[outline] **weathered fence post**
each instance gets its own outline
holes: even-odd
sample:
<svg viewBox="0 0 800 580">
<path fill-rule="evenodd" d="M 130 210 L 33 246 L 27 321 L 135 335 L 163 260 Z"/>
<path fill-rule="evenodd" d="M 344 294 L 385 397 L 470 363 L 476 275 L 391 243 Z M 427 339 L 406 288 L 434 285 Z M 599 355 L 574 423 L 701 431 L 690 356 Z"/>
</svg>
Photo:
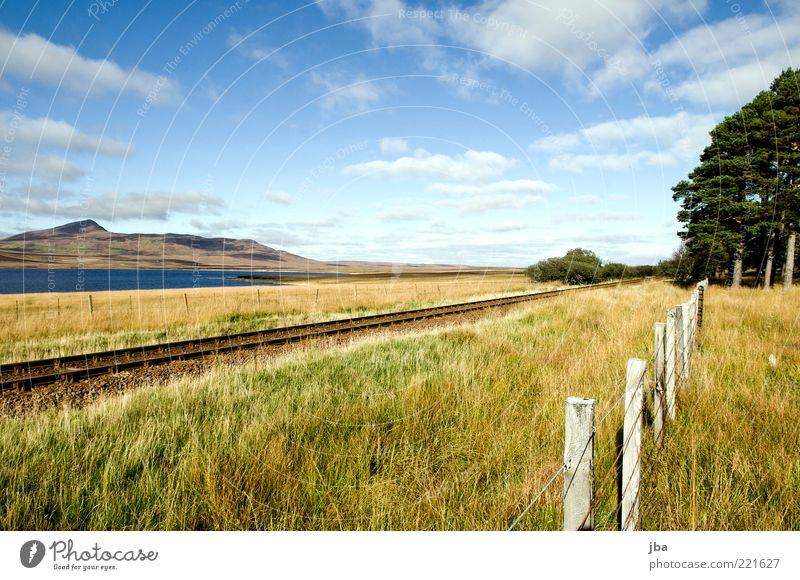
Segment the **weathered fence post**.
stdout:
<svg viewBox="0 0 800 580">
<path fill-rule="evenodd" d="M 93 315 L 94 308 L 93 307 L 93 301 L 92 296 L 90 293 L 88 296 L 88 300 L 90 312 L 90 315 L 94 316 Z"/>
<path fill-rule="evenodd" d="M 187 314 L 189 313 L 189 309 L 188 298 L 186 293 L 183 294 L 184 299 L 186 312 Z"/>
<path fill-rule="evenodd" d="M 639 524 L 639 499 L 641 452 L 642 442 L 641 438 L 643 417 L 643 397 L 646 367 L 646 361 L 633 358 L 628 360 L 626 378 L 625 409 L 623 437 L 622 506 L 621 531 L 632 531 L 637 529 Z"/>
<path fill-rule="evenodd" d="M 676 358 L 677 342 L 676 330 L 678 326 L 677 319 L 679 308 L 671 308 L 667 313 L 665 352 L 666 395 L 667 409 L 667 415 L 670 420 L 675 420 L 676 390 L 677 356 Z"/>
<path fill-rule="evenodd" d="M 653 421 L 655 446 L 659 447 L 663 445 L 664 432 L 665 412 L 667 405 L 666 401 L 665 382 L 665 342 L 666 324 L 661 322 L 656 322 L 654 326 L 654 379 L 653 402 L 654 416 Z"/>
<path fill-rule="evenodd" d="M 594 530 L 594 517 L 592 504 L 594 496 L 594 400 L 576 397 L 570 397 L 566 400 L 565 411 L 564 486 L 564 497 L 563 501 L 564 511 L 563 527 L 565 531 Z"/>
<path fill-rule="evenodd" d="M 690 364 L 694 354 L 694 350 L 696 341 L 697 329 L 697 309 L 698 293 L 696 288 L 692 293 L 689 303 L 690 332 L 689 349 L 690 354 L 689 356 Z"/>
<path fill-rule="evenodd" d="M 683 309 L 681 304 L 674 307 L 675 331 L 675 345 L 676 377 L 676 386 L 680 385 L 685 379 L 684 371 L 685 367 L 685 353 L 684 336 Z"/>
<path fill-rule="evenodd" d="M 15 300 L 15 306 L 16 316 L 16 320 L 18 321 L 20 317 L 19 314 L 19 301 L 17 300 Z"/>
<path fill-rule="evenodd" d="M 684 383 L 688 381 L 689 375 L 691 352 L 690 354 L 691 333 L 690 308 L 688 303 L 684 303 L 680 305 L 681 309 L 682 335 L 683 364 L 681 377 Z"/>
<path fill-rule="evenodd" d="M 697 300 L 697 334 L 699 335 L 702 328 L 703 314 L 704 295 L 705 291 L 705 286 L 704 281 L 697 284 L 697 291 L 698 295 Z"/>
<path fill-rule="evenodd" d="M 257 288 L 257 306 L 260 307 L 261 305 L 260 293 L 260 289 Z"/>
</svg>

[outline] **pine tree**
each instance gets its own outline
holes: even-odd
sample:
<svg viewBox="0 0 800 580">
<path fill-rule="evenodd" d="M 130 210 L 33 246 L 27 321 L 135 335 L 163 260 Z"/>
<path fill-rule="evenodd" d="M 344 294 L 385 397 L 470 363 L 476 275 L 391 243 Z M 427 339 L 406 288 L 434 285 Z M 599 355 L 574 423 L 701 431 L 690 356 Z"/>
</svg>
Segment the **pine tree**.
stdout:
<svg viewBox="0 0 800 580">
<path fill-rule="evenodd" d="M 711 131 L 712 142 L 703 152 L 700 159 L 701 164 L 690 173 L 688 181 L 680 181 L 673 189 L 673 199 L 682 201 L 682 209 L 678 215 L 678 220 L 686 224 L 685 230 L 679 234 L 683 239 L 693 263 L 693 277 L 700 277 L 708 273 L 716 274 L 729 267 L 729 284 L 738 287 L 741 283 L 746 240 L 755 227 L 758 204 L 754 199 L 758 194 L 759 184 L 753 175 L 753 144 L 746 126 L 753 115 L 752 109 L 744 109 L 726 118 Z"/>
<path fill-rule="evenodd" d="M 800 220 L 800 70 L 794 70 L 790 68 L 782 72 L 773 82 L 770 87 L 773 108 L 771 117 L 774 123 L 771 153 L 774 157 L 772 164 L 777 186 L 776 201 L 786 245 L 783 278 L 784 287 L 791 287 L 793 280 L 794 261 L 798 224 Z"/>
<path fill-rule="evenodd" d="M 673 198 L 682 204 L 677 218 L 685 225 L 679 236 L 683 239 L 687 258 L 694 279 L 708 275 L 716 277 L 722 272 L 728 270 L 728 283 L 732 286 L 740 286 L 744 267 L 755 267 L 763 276 L 765 289 L 770 285 L 776 260 L 776 243 L 780 240 L 785 242 L 783 273 L 785 287 L 791 286 L 794 267 L 794 253 L 800 216 L 800 70 L 786 69 L 771 85 L 740 110 L 726 118 L 711 131 L 712 142 L 702 153 L 699 165 L 682 181 L 673 187 Z"/>
</svg>

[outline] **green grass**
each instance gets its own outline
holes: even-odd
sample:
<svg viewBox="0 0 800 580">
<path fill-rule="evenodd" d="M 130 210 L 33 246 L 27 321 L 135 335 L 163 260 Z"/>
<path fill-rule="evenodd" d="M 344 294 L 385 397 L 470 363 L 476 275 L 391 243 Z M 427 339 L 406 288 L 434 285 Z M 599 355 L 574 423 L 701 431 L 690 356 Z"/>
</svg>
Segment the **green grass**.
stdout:
<svg viewBox="0 0 800 580">
<path fill-rule="evenodd" d="M 297 352 L 281 362 L 215 370 L 202 378 L 157 385 L 77 411 L 63 410 L 0 422 L 0 525 L 5 529 L 506 529 L 562 463 L 564 399 L 571 394 L 596 398 L 598 420 L 621 396 L 627 357 L 650 358 L 652 323 L 688 292 L 662 284 L 652 284 L 536 302 L 503 318 L 443 331 L 372 339 L 347 348 Z M 696 357 L 692 384 L 680 393 L 678 418 L 658 456 L 652 448 L 650 427 L 646 427 L 642 496 L 643 526 L 648 529 L 796 529 L 800 528 L 798 402 L 797 352 L 784 340 L 795 332 L 800 293 L 726 292 L 710 289 L 702 353 Z M 599 530 L 616 527 L 616 481 L 612 476 L 616 433 L 623 415 L 618 404 L 596 435 L 598 503 L 595 520 Z M 518 529 L 560 529 L 562 484 L 559 477 L 520 523 Z M 777 369 L 770 369 L 765 357 L 783 345 Z"/>
</svg>

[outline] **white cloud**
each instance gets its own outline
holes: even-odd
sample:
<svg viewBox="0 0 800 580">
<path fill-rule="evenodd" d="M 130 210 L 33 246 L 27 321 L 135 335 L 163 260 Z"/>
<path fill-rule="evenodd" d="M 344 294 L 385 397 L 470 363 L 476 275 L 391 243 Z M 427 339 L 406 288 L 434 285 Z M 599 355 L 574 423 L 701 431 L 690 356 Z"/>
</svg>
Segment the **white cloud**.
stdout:
<svg viewBox="0 0 800 580">
<path fill-rule="evenodd" d="M 395 221 L 427 221 L 430 219 L 427 214 L 418 207 L 402 206 L 404 207 L 395 207 L 380 211 L 376 215 L 377 219 L 390 222 Z"/>
<path fill-rule="evenodd" d="M 366 28 L 374 44 L 382 46 L 397 44 L 431 43 L 441 32 L 442 22 L 427 10 L 416 12 L 408 5 L 400 0 L 319 0 L 316 5 L 327 15 L 358 21 L 353 24 Z"/>
<path fill-rule="evenodd" d="M 32 197 L 18 196 L 2 200 L 4 209 L 28 215 L 57 216 L 67 218 L 90 217 L 96 219 L 146 219 L 165 221 L 175 214 L 204 215 L 217 213 L 224 205 L 221 199 L 208 193 L 194 192 L 153 192 L 149 193 L 137 192 L 119 193 L 110 192 L 90 197 L 82 203 L 69 195 L 54 199 L 52 195 L 47 199 Z"/>
<path fill-rule="evenodd" d="M 505 61 L 534 72 L 561 71 L 575 86 L 582 86 L 594 97 L 628 83 L 639 83 L 652 92 L 659 92 L 672 101 L 680 99 L 717 109 L 739 107 L 768 85 L 781 70 L 800 62 L 800 14 L 796 2 L 772 0 L 768 12 L 747 12 L 758 9 L 744 2 L 728 2 L 711 18 L 704 18 L 710 3 L 706 0 L 632 2 L 628 0 L 605 0 L 596 3 L 583 0 L 482 0 L 471 6 L 438 5 L 429 10 L 397 0 L 346 0 L 319 2 L 325 14 L 359 20 L 352 23 L 367 30 L 374 44 L 410 43 L 460 45 L 485 52 L 491 57 L 481 60 L 480 66 L 506 66 Z M 420 63 L 425 68 L 446 73 L 455 57 L 432 46 L 421 50 Z M 664 31 L 670 39 L 659 44 L 657 31 Z M 687 23 L 703 22 L 699 25 L 682 32 Z"/>
<path fill-rule="evenodd" d="M 553 153 L 554 152 L 560 152 L 571 149 L 581 144 L 581 138 L 579 134 L 573 133 L 562 133 L 564 134 L 549 135 L 536 140 L 530 146 L 531 150 Z"/>
<path fill-rule="evenodd" d="M 442 206 L 454 207 L 465 213 L 483 213 L 491 210 L 514 209 L 520 209 L 532 205 L 544 203 L 545 199 L 541 196 L 531 195 L 503 194 L 494 194 L 490 195 L 484 195 L 455 200 L 444 200 L 437 203 Z"/>
<path fill-rule="evenodd" d="M 33 119 L 23 116 L 17 117 L 10 111 L 0 112 L 0 132 L 9 135 L 13 135 L 14 142 L 58 148 L 66 151 L 95 153 L 119 157 L 124 157 L 132 151 L 132 146 L 128 143 L 98 136 L 89 135 L 80 131 L 68 123 L 48 118 Z"/>
<path fill-rule="evenodd" d="M 463 183 L 480 183 L 501 175 L 515 164 L 516 160 L 494 152 L 469 150 L 462 155 L 452 156 L 440 154 L 431 154 L 423 150 L 417 150 L 414 157 L 405 156 L 392 161 L 378 160 L 345 166 L 341 172 L 345 175 L 360 175 L 411 178 L 430 177 Z"/>
<path fill-rule="evenodd" d="M 336 74 L 324 75 L 314 71 L 310 76 L 311 82 L 327 91 L 321 98 L 320 105 L 326 112 L 345 111 L 362 111 L 367 110 L 381 99 L 383 91 L 373 82 L 360 75 L 351 81 L 346 81 L 342 75 Z"/>
<path fill-rule="evenodd" d="M 516 180 L 506 180 L 487 183 L 475 184 L 449 184 L 435 183 L 429 189 L 440 193 L 458 195 L 488 195 L 514 193 L 541 193 L 550 192 L 555 190 L 555 186 L 539 180 L 518 179 Z"/>
<path fill-rule="evenodd" d="M 691 114 L 683 111 L 667 116 L 642 116 L 598 123 L 573 132 L 545 137 L 532 143 L 530 148 L 535 151 L 552 153 L 548 164 L 555 169 L 579 172 L 589 169 L 600 169 L 612 171 L 628 170 L 642 164 L 653 166 L 670 165 L 695 158 L 710 141 L 708 133 L 714 126 L 714 118 L 710 115 Z"/>
<path fill-rule="evenodd" d="M 83 172 L 78 166 L 61 157 L 41 154 L 36 155 L 32 152 L 19 152 L 19 154 L 6 161 L 2 166 L 2 170 L 7 174 L 32 178 L 38 178 L 52 180 L 72 181 L 82 176 Z"/>
<path fill-rule="evenodd" d="M 263 44 L 262 39 L 262 34 L 257 33 L 244 35 L 235 30 L 231 30 L 228 35 L 227 40 L 227 46 L 251 61 L 266 62 L 286 69 L 291 63 L 287 57 L 287 51 L 272 48 Z"/>
<path fill-rule="evenodd" d="M 488 230 L 492 232 L 502 233 L 516 231 L 520 231 L 525 230 L 530 228 L 530 226 L 518 221 L 509 221 L 497 223 L 489 227 Z"/>
<path fill-rule="evenodd" d="M 74 92 L 99 94 L 111 92 L 132 92 L 147 97 L 155 87 L 161 86 L 155 101 L 174 101 L 177 97 L 177 87 L 174 82 L 165 77 L 161 77 L 136 69 L 126 70 L 109 60 L 93 59 L 82 56 L 72 47 L 54 44 L 44 38 L 33 33 L 18 36 L 5 30 L 0 30 L 0 61 L 6 62 L 4 73 L 55 86 L 61 86 Z"/>
<path fill-rule="evenodd" d="M 264 197 L 270 201 L 278 204 L 287 205 L 291 204 L 293 200 L 291 195 L 285 192 L 281 191 L 273 191 L 264 193 Z"/>
<path fill-rule="evenodd" d="M 598 169 L 612 171 L 632 170 L 642 164 L 651 166 L 672 165 L 676 161 L 674 157 L 666 153 L 656 153 L 644 151 L 610 154 L 575 154 L 567 153 L 556 156 L 550 159 L 549 164 L 552 168 L 578 173 L 591 169 Z"/>
<path fill-rule="evenodd" d="M 598 196 L 590 194 L 585 194 L 570 198 L 570 201 L 582 205 L 597 205 L 601 204 L 603 200 Z"/>
<path fill-rule="evenodd" d="M 640 216 L 629 213 L 599 212 L 597 213 L 578 213 L 564 214 L 556 217 L 554 223 L 577 222 L 629 222 L 634 223 Z"/>
<path fill-rule="evenodd" d="M 410 150 L 409 145 L 407 140 L 399 138 L 381 138 L 379 142 L 380 151 L 385 154 L 393 155 L 406 153 Z"/>
<path fill-rule="evenodd" d="M 675 82 L 669 87 L 677 97 L 712 108 L 737 108 L 749 101 L 760 91 L 766 89 L 774 78 L 784 69 L 800 63 L 800 13 L 793 12 L 789 5 L 781 7 L 777 14 L 746 13 L 747 5 L 739 2 L 737 11 L 730 5 L 730 16 L 718 22 L 698 26 L 663 44 L 654 53 L 651 60 L 663 65 Z M 644 85 L 655 92 L 662 89 L 650 78 Z"/>
</svg>

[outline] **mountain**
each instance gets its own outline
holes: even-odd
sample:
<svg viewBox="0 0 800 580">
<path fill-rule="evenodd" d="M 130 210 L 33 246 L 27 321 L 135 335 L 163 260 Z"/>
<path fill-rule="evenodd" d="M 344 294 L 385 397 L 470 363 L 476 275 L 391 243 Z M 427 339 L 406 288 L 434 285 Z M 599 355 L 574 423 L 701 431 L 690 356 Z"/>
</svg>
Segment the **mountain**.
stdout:
<svg viewBox="0 0 800 580">
<path fill-rule="evenodd" d="M 127 234 L 110 232 L 92 220 L 83 220 L 44 230 L 29 231 L 0 240 L 0 267 L 65 268 L 106 268 L 241 269 L 319 271 L 334 271 L 339 266 L 309 259 L 263 245 L 253 240 L 168 233 L 164 234 Z"/>
</svg>

